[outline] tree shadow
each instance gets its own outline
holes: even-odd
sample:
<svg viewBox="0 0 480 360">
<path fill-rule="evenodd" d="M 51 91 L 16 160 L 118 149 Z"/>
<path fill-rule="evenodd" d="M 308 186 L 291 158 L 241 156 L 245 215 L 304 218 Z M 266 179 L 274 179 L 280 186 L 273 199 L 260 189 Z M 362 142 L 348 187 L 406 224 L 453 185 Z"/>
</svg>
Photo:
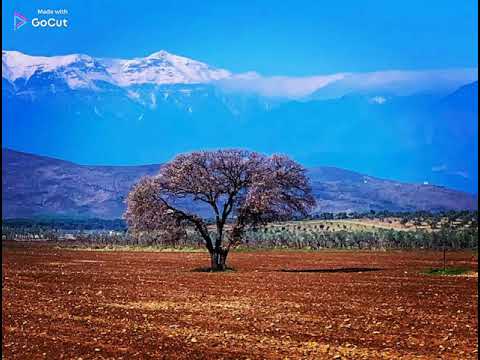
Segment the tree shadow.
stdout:
<svg viewBox="0 0 480 360">
<path fill-rule="evenodd" d="M 324 269 L 283 269 L 277 270 L 278 272 L 299 273 L 353 273 L 380 271 L 385 269 L 379 268 L 368 268 L 356 267 L 352 267 L 350 268 L 346 268 Z"/>
<path fill-rule="evenodd" d="M 195 268 L 189 271 L 192 272 L 198 272 L 217 273 L 226 273 L 233 272 L 237 271 L 235 269 L 230 267 L 226 267 L 226 269 L 222 271 L 218 270 L 214 270 L 210 267 L 202 267 L 198 268 Z"/>
</svg>

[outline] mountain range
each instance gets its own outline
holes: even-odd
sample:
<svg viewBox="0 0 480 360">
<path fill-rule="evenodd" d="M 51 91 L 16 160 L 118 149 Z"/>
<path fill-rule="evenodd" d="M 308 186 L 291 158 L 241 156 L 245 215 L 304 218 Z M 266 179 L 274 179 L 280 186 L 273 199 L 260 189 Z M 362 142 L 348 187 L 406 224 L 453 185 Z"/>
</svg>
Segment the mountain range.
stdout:
<svg viewBox="0 0 480 360">
<path fill-rule="evenodd" d="M 97 90 L 99 84 L 104 83 L 124 87 L 143 84 L 178 84 L 203 83 L 230 77 L 231 73 L 226 70 L 213 68 L 203 63 L 187 58 L 171 54 L 165 51 L 160 51 L 143 58 L 129 59 L 116 59 L 94 58 L 88 55 L 76 54 L 50 57 L 30 56 L 17 51 L 2 51 L 2 76 L 18 89 L 26 88 L 33 82 L 39 81 L 42 85 L 42 77 L 51 75 L 50 80 L 55 78 L 71 89 L 88 89 Z M 45 81 L 44 85 L 50 88 L 51 83 Z"/>
<path fill-rule="evenodd" d="M 64 216 L 90 218 L 94 217 L 108 219 L 121 217 L 125 207 L 124 200 L 134 183 L 143 176 L 151 176 L 157 173 L 162 165 L 128 166 L 96 166 L 80 165 L 67 161 L 15 151 L 8 149 L 2 149 L 2 218 L 28 218 L 40 216 Z M 308 168 L 308 173 L 317 205 L 315 212 L 361 212 L 373 210 L 410 211 L 421 210 L 436 211 L 453 209 L 458 210 L 472 210 L 477 208 L 477 197 L 469 194 L 441 187 L 421 184 L 410 184 L 381 179 L 333 167 Z M 206 208 L 190 202 L 183 202 L 180 206 L 206 216 L 211 215 Z"/>
<path fill-rule="evenodd" d="M 265 78 L 256 73 L 236 74 L 195 60 L 161 51 L 143 58 L 127 59 L 108 59 L 79 54 L 56 56 L 30 56 L 17 51 L 2 51 L 2 146 L 16 150 L 65 159 L 84 164 L 138 164 L 166 162 L 180 152 L 202 149 L 240 147 L 267 153 L 285 153 L 309 167 L 324 166 L 339 167 L 381 178 L 405 182 L 435 184 L 476 194 L 478 185 L 478 85 L 476 72 L 430 72 L 420 74 L 396 71 L 359 74 L 343 73 L 305 78 Z"/>
</svg>

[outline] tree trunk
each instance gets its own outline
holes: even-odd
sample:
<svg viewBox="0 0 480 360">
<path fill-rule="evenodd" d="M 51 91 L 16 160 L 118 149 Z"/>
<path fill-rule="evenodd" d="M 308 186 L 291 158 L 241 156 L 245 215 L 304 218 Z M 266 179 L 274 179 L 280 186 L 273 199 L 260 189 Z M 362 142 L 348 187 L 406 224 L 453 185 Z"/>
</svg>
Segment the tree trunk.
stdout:
<svg viewBox="0 0 480 360">
<path fill-rule="evenodd" d="M 444 245 L 443 250 L 443 270 L 445 273 L 446 269 L 446 248 Z"/>
<path fill-rule="evenodd" d="M 226 269 L 226 259 L 228 254 L 228 250 L 219 248 L 221 249 L 214 249 L 214 251 L 210 254 L 211 256 L 211 270 L 214 271 L 225 271 Z"/>
</svg>

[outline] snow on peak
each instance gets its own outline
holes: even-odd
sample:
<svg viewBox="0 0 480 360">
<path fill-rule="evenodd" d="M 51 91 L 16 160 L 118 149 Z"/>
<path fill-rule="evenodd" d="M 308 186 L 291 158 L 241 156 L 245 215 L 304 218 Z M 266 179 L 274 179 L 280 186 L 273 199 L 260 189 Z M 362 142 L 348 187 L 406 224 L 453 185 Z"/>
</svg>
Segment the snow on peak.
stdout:
<svg viewBox="0 0 480 360">
<path fill-rule="evenodd" d="M 163 50 L 142 58 L 137 58 L 129 60 L 125 60 L 121 59 L 110 61 L 111 66 L 110 71 L 116 83 L 123 86 L 146 83 L 162 84 L 189 83 L 205 83 L 230 77 L 231 73 L 222 69 L 211 68 L 207 64 L 184 57 L 171 54 Z"/>
<path fill-rule="evenodd" d="M 160 50 L 160 51 L 151 54 L 146 58 L 161 58 L 169 56 L 175 56 L 164 50 Z"/>
<path fill-rule="evenodd" d="M 231 73 L 226 70 L 213 68 L 206 64 L 185 57 L 177 56 L 162 50 L 143 58 L 123 59 L 94 58 L 87 55 L 77 54 L 47 57 L 43 56 L 30 56 L 17 51 L 2 51 L 2 77 L 12 82 L 21 79 L 28 81 L 32 76 L 52 72 L 58 77 L 64 79 L 71 88 L 88 87 L 94 87 L 94 80 L 102 80 L 118 86 L 126 86 L 149 83 L 156 85 L 182 83 L 180 84 L 204 83 L 230 77 Z"/>
<path fill-rule="evenodd" d="M 65 80 L 68 85 L 72 88 L 87 87 L 94 87 L 93 80 L 107 80 L 109 76 L 105 68 L 93 58 L 87 55 L 79 54 L 73 54 L 61 56 L 53 56 L 49 57 L 41 56 L 30 56 L 17 51 L 2 51 L 2 77 L 13 82 L 20 78 L 27 82 L 33 75 L 40 75 L 44 73 L 53 73 L 59 78 Z"/>
</svg>

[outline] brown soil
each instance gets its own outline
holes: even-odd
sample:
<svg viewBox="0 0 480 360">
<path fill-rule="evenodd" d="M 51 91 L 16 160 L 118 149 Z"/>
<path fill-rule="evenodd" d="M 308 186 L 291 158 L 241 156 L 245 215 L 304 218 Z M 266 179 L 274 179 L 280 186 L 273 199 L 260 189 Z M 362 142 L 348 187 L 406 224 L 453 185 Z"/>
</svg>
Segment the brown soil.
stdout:
<svg viewBox="0 0 480 360">
<path fill-rule="evenodd" d="M 206 253 L 99 252 L 61 250 L 38 244 L 3 244 L 2 299 L 3 359 L 249 359 L 419 359 L 442 358 L 477 359 L 477 312 L 478 290 L 476 277 L 430 276 L 420 273 L 425 269 L 441 266 L 442 254 L 433 252 L 286 252 L 232 253 L 228 261 L 237 271 L 222 273 L 209 273 L 192 270 L 209 264 Z M 477 263 L 471 252 L 448 253 L 449 266 L 462 266 L 477 270 Z"/>
</svg>

